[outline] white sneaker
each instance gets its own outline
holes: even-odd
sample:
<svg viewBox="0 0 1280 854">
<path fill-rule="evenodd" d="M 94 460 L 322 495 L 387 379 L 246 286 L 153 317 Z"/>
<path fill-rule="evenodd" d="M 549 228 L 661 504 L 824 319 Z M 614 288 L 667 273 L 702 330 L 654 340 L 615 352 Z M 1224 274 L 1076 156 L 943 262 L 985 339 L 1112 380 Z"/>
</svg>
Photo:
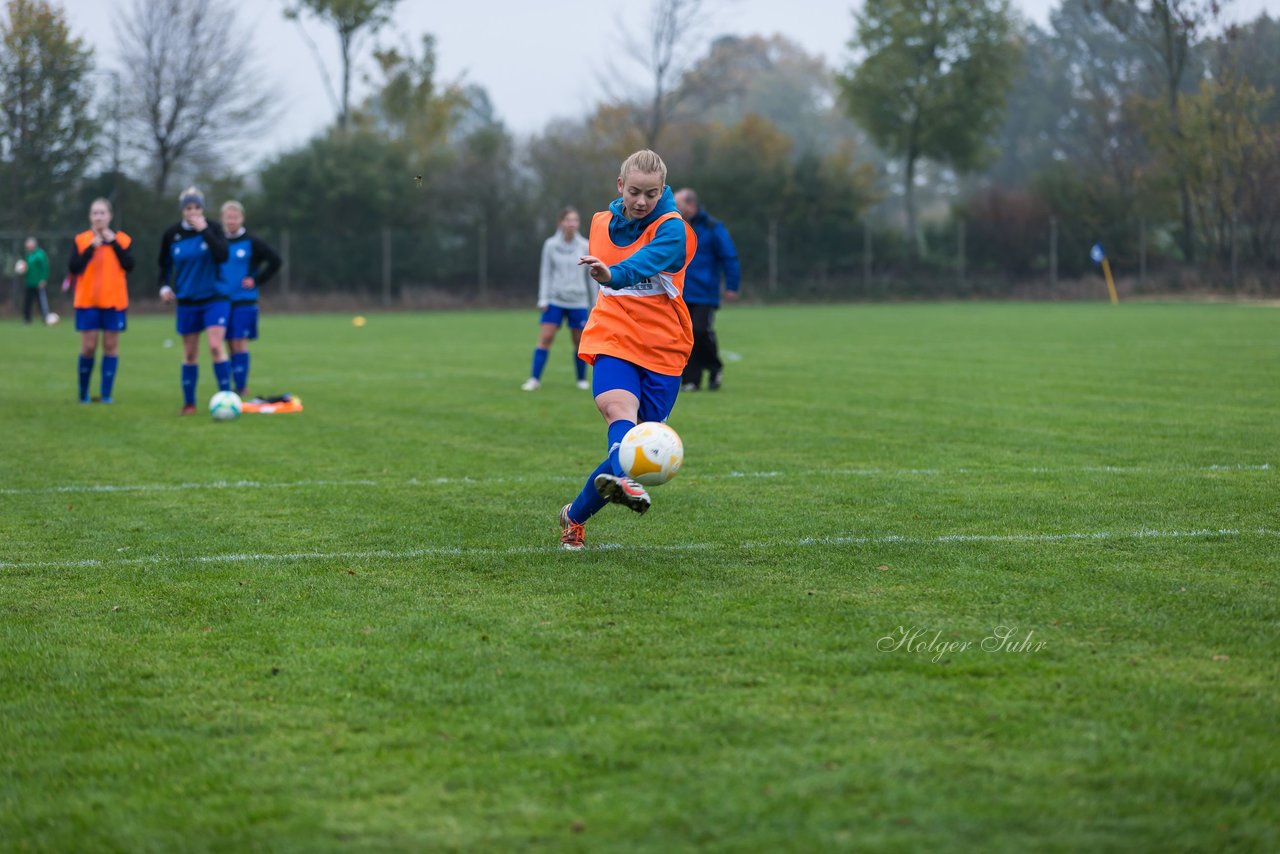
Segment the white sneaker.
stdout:
<svg viewBox="0 0 1280 854">
<path fill-rule="evenodd" d="M 578 380 L 576 384 L 578 389 L 585 390 L 590 390 L 590 385 L 588 381 L 584 379 Z"/>
<path fill-rule="evenodd" d="M 525 391 L 533 391 L 539 389 L 541 384 L 539 380 L 531 377 L 521 385 L 521 389 Z"/>
</svg>

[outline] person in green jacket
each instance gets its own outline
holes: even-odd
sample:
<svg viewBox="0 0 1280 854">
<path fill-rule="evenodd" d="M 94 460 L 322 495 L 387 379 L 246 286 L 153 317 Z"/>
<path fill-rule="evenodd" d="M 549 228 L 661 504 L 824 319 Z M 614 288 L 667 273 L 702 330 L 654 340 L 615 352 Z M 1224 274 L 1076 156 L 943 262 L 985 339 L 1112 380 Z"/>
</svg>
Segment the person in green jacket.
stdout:
<svg viewBox="0 0 1280 854">
<path fill-rule="evenodd" d="M 31 314 L 32 307 L 38 298 L 42 319 L 47 318 L 49 311 L 46 287 L 49 275 L 49 263 L 47 255 L 39 246 L 35 237 L 28 237 L 25 242 L 26 258 L 22 265 L 25 269 L 18 272 L 24 272 L 25 293 L 23 307 L 24 322 L 30 324 L 32 319 Z"/>
</svg>

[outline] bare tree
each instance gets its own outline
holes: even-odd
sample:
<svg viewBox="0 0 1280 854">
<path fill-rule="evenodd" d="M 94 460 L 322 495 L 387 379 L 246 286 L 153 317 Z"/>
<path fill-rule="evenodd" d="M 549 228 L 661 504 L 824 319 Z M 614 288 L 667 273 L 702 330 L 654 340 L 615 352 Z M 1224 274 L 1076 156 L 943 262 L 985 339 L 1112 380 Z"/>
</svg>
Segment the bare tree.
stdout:
<svg viewBox="0 0 1280 854">
<path fill-rule="evenodd" d="M 1191 67 L 1196 46 L 1203 33 L 1217 23 L 1223 9 L 1221 0 L 1096 0 L 1102 13 L 1116 29 L 1143 46 L 1151 67 L 1160 79 L 1165 94 L 1169 131 L 1180 148 L 1184 140 L 1183 119 L 1181 115 L 1182 90 Z M 1182 223 L 1181 244 L 1185 260 L 1194 262 L 1196 254 L 1194 216 L 1189 184 L 1185 169 L 1178 167 L 1177 175 Z"/>
<path fill-rule="evenodd" d="M 625 55 L 642 66 L 647 79 L 638 118 L 647 146 L 655 147 L 664 128 L 670 123 L 682 100 L 681 80 L 694 63 L 698 54 L 694 47 L 706 28 L 715 6 L 715 0 L 656 0 L 649 7 L 649 19 L 643 31 L 636 33 L 623 28 Z"/>
<path fill-rule="evenodd" d="M 371 36 L 390 21 L 392 12 L 399 0 L 295 0 L 285 6 L 285 17 L 298 23 L 299 29 L 319 68 L 326 92 L 338 113 L 339 127 L 346 128 L 350 117 L 350 92 L 353 63 L 362 36 Z M 338 37 L 341 62 L 341 99 L 339 100 L 318 48 L 301 24 L 301 16 L 308 13 L 332 27 Z"/>
<path fill-rule="evenodd" d="M 133 129 L 137 146 L 151 163 L 153 189 L 162 194 L 178 166 L 192 163 L 215 164 L 225 161 L 223 153 L 233 143 L 251 138 L 274 117 L 261 70 L 256 67 L 250 34 L 236 25 L 233 6 L 218 0 L 135 0 L 129 15 L 117 22 L 125 100 L 123 120 Z"/>
</svg>

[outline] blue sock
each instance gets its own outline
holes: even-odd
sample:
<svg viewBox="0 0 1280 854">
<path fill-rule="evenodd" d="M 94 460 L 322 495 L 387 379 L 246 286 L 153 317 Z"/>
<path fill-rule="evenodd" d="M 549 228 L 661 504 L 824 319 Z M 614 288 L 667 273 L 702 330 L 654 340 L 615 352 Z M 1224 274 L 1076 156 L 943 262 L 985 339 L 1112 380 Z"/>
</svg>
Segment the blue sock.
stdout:
<svg viewBox="0 0 1280 854">
<path fill-rule="evenodd" d="M 621 441 L 628 431 L 636 426 L 635 422 L 624 420 L 619 420 L 610 424 L 608 428 L 608 434 L 609 452 L 608 461 L 611 466 L 611 473 L 617 476 L 622 476 L 623 469 L 619 461 L 618 451 Z"/>
<path fill-rule="evenodd" d="M 198 364 L 184 364 L 182 366 L 182 383 L 184 402 L 185 405 L 194 405 L 195 401 L 196 388 L 198 379 Z"/>
<path fill-rule="evenodd" d="M 549 354 L 548 350 L 540 347 L 534 349 L 531 372 L 531 378 L 540 379 L 546 364 Z"/>
<path fill-rule="evenodd" d="M 231 365 L 229 361 L 214 362 L 213 366 L 217 384 L 220 391 L 229 391 L 231 380 Z"/>
<path fill-rule="evenodd" d="M 247 386 L 247 378 L 249 373 L 250 361 L 250 355 L 247 351 L 242 353 L 234 353 L 230 356 L 235 389 L 237 393 L 242 393 Z"/>
<path fill-rule="evenodd" d="M 102 361 L 101 376 L 101 398 L 103 402 L 112 402 L 113 385 L 117 374 L 118 356 L 104 356 Z"/>
<path fill-rule="evenodd" d="M 582 491 L 572 504 L 568 514 L 573 521 L 583 523 L 608 503 L 601 498 L 595 488 L 594 482 L 597 475 L 606 473 L 621 477 L 622 469 L 618 459 L 618 447 L 621 440 L 630 429 L 636 425 L 633 421 L 619 420 L 610 424 L 608 428 L 609 456 L 590 474 Z"/>
<path fill-rule="evenodd" d="M 89 393 L 89 386 L 94 364 L 94 356 L 88 356 L 80 355 L 78 366 L 79 392 L 79 398 L 81 402 L 88 402 L 90 398 Z"/>
<path fill-rule="evenodd" d="M 577 380 L 581 381 L 585 379 L 587 363 L 575 354 L 574 360 L 576 376 Z"/>
<path fill-rule="evenodd" d="M 612 463 L 607 458 L 589 475 L 585 484 L 578 497 L 573 501 L 568 513 L 570 519 L 579 523 L 584 523 L 607 504 L 606 500 L 600 497 L 594 486 L 595 477 L 600 474 L 612 473 Z"/>
</svg>

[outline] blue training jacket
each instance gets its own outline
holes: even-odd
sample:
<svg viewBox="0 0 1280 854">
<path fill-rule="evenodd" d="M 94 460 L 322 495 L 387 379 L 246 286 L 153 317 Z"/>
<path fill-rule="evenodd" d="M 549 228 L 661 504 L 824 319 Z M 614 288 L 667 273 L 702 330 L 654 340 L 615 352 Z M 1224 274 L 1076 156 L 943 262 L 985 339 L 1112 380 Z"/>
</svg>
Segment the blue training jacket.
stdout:
<svg viewBox="0 0 1280 854">
<path fill-rule="evenodd" d="M 612 279 L 603 286 L 618 290 L 629 287 L 665 271 L 679 270 L 684 266 L 686 250 L 686 236 L 682 221 L 672 219 L 659 226 L 653 240 L 624 261 L 610 267 Z M 671 189 L 667 185 L 650 214 L 639 220 L 627 220 L 624 215 L 624 200 L 620 197 L 610 204 L 611 219 L 609 225 L 609 236 L 615 246 L 626 246 L 636 241 L 657 218 L 677 209 Z"/>
<path fill-rule="evenodd" d="M 723 273 L 725 289 L 735 292 L 739 291 L 741 270 L 736 248 L 727 230 L 723 224 L 706 213 L 702 208 L 689 222 L 697 237 L 698 249 L 685 274 L 684 300 L 687 304 L 720 305 L 721 295 L 721 274 Z"/>
<path fill-rule="evenodd" d="M 259 287 L 271 279 L 281 267 L 282 262 L 277 253 L 267 244 L 242 228 L 238 234 L 228 237 L 228 260 L 219 266 L 219 286 L 222 293 L 234 303 L 257 302 L 259 294 Z M 244 288 L 241 281 L 247 277 L 254 279 L 254 288 Z"/>
<path fill-rule="evenodd" d="M 160 268 L 159 284 L 172 287 L 180 303 L 202 302 L 222 297 L 218 279 L 218 265 L 226 261 L 228 256 L 227 242 L 220 225 L 211 221 L 203 232 L 195 232 L 183 222 L 169 227 L 162 237 L 158 259 Z"/>
</svg>

